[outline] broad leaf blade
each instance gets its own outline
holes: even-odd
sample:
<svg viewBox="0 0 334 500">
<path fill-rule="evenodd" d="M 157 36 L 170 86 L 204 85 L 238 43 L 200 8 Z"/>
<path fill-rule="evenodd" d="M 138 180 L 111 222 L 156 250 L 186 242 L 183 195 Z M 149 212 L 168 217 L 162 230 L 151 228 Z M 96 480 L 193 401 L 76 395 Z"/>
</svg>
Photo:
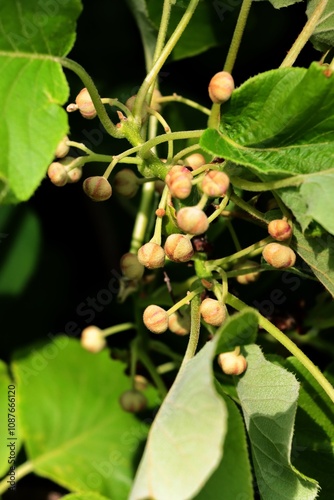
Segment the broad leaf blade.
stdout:
<svg viewBox="0 0 334 500">
<path fill-rule="evenodd" d="M 308 478 L 296 470 L 291 463 L 291 445 L 298 398 L 299 384 L 293 375 L 282 368 L 265 360 L 258 346 L 245 346 L 248 364 L 248 368 L 238 383 L 237 390 L 240 400 L 251 445 L 254 467 L 261 498 L 268 500 L 274 498 L 278 500 L 315 500 L 319 488 L 314 480 Z"/>
<path fill-rule="evenodd" d="M 162 405 L 152 425 L 143 457 L 139 467 L 131 493 L 130 500 L 140 500 L 147 497 L 157 500 L 183 500 L 192 498 L 201 488 L 205 483 L 207 479 L 220 462 L 222 454 L 222 446 L 226 433 L 227 415 L 225 403 L 217 393 L 214 384 L 212 373 L 212 361 L 216 347 L 215 342 L 210 342 L 192 359 L 188 362 L 184 369 L 180 372 Z"/>
<path fill-rule="evenodd" d="M 26 451 L 36 473 L 49 478 L 71 490 L 78 491 L 93 490 L 108 497 L 126 500 L 132 480 L 137 455 L 147 432 L 146 426 L 139 418 L 122 410 L 119 403 L 119 397 L 124 391 L 129 389 L 130 381 L 124 374 L 124 368 L 121 363 L 110 360 L 107 350 L 95 355 L 85 351 L 77 340 L 59 336 L 53 342 L 40 347 L 33 347 L 17 354 L 12 366 L 18 389 L 18 416 L 24 439 Z M 154 404 L 157 396 L 153 390 Z"/>
<path fill-rule="evenodd" d="M 1 188 L 0 195 L 0 202 L 14 202 L 26 200 L 32 195 L 45 175 L 48 164 L 52 161 L 57 144 L 69 130 L 66 112 L 59 107 L 66 102 L 69 93 L 67 83 L 59 63 L 50 60 L 50 56 L 65 56 L 73 45 L 75 37 L 75 22 L 82 8 L 79 0 L 63 3 L 39 3 L 31 0 L 24 1 L 20 0 L 16 2 L 2 2 L 0 9 L 1 36 L 0 41 L 0 72 L 2 76 L 0 83 L 0 140 L 1 144 L 0 171 Z"/>
<path fill-rule="evenodd" d="M 320 52 L 325 52 L 330 49 L 334 46 L 334 0 L 329 0 L 319 20 L 311 38 L 311 41 L 316 49 L 322 51 Z M 308 19 L 309 19 L 319 4 L 319 0 L 310 0 L 308 3 L 306 12 Z"/>
<path fill-rule="evenodd" d="M 65 495 L 62 500 L 108 500 L 108 498 L 100 495 L 96 493 L 91 492 L 83 493 L 85 492 L 81 493 Z"/>
<path fill-rule="evenodd" d="M 334 298 L 334 278 L 333 274 L 334 266 L 334 237 L 328 234 L 327 234 L 322 237 L 316 237 L 312 238 L 304 235 L 300 230 L 296 224 L 294 227 L 294 237 L 292 241 L 292 247 L 311 268 L 315 275 L 331 294 Z"/>
</svg>

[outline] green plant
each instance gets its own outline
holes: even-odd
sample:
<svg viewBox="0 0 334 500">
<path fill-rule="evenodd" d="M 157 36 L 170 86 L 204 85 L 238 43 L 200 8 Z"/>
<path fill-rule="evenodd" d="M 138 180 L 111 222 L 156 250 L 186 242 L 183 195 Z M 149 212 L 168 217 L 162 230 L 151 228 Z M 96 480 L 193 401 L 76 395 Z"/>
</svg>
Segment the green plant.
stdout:
<svg viewBox="0 0 334 500">
<path fill-rule="evenodd" d="M 61 334 L 14 351 L 10 363 L 0 362 L 0 391 L 7 410 L 1 417 L 8 441 L 0 450 L 1 494 L 30 472 L 50 479 L 69 490 L 68 500 L 138 499 L 173 500 L 220 498 L 306 499 L 329 498 L 333 490 L 333 355 L 334 236 L 333 207 L 334 98 L 332 49 L 334 45 L 333 2 L 311 0 L 307 5 L 308 20 L 279 67 L 234 82 L 232 76 L 252 3 L 246 0 L 225 19 L 226 3 L 208 0 L 127 0 L 138 26 L 144 47 L 146 74 L 139 87 L 125 97 L 100 97 L 96 84 L 81 65 L 66 57 L 74 43 L 75 24 L 82 7 L 80 1 L 49 0 L 44 5 L 28 0 L 21 3 L 4 1 L 0 8 L 3 35 L 0 41 L 0 99 L 3 118 L 0 128 L 2 151 L 0 162 L 0 227 L 12 227 L 10 206 L 31 199 L 46 174 L 57 187 L 73 191 L 73 207 L 78 195 L 68 183 L 81 183 L 88 200 L 110 203 L 118 195 L 117 213 L 133 215 L 132 235 L 108 286 L 76 307 L 88 325 L 82 330 L 71 320 Z M 173 93 L 166 95 L 158 76 L 168 60 L 186 60 L 214 46 L 223 58 L 226 40 L 215 38 L 223 26 L 231 33 L 224 66 L 220 61 L 201 90 L 201 102 Z M 0 292 L 6 297 L 22 291 L 35 261 L 28 259 L 18 236 L 0 279 Z M 293 292 L 309 286 L 312 298 L 300 332 L 297 324 L 277 317 L 277 307 L 287 304 L 283 283 Z M 74 140 L 68 126 L 76 115 L 113 140 L 107 152 Z M 28 210 L 17 232 L 25 243 L 34 234 L 34 254 L 39 247 L 38 228 Z M 309 39 L 318 53 L 318 61 L 309 61 L 306 67 L 292 66 Z M 69 92 L 63 69 L 72 84 L 72 72 L 80 79 L 81 92 L 64 110 Z M 102 328 L 97 315 L 108 307 L 108 327 Z M 110 47 L 116 53 L 126 47 L 125 38 Z M 188 120 L 178 110 L 180 105 L 192 112 Z M 189 94 L 199 69 L 189 75 Z M 277 9 L 295 2 L 271 1 Z M 314 351 L 328 356 L 318 363 Z M 80 217 L 76 210 L 69 214 L 76 222 Z M 119 309 L 124 321 L 113 321 Z M 89 253 L 83 246 L 80 250 L 88 261 Z M 138 386 L 138 377 L 145 375 L 145 383 Z M 281 288 L 272 288 L 278 275 Z"/>
</svg>

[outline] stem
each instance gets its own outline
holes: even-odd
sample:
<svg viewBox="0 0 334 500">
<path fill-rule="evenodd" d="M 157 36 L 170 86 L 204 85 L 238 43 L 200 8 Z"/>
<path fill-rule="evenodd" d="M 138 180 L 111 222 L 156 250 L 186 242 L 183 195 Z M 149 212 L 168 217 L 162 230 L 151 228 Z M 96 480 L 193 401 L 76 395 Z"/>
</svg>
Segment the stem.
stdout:
<svg viewBox="0 0 334 500">
<path fill-rule="evenodd" d="M 162 221 L 162 217 L 157 217 L 156 220 L 154 232 L 153 236 L 150 241 L 159 245 L 161 245 L 161 241 Z M 168 186 L 165 186 L 158 206 L 159 209 L 165 209 L 169 192 Z"/>
<path fill-rule="evenodd" d="M 158 104 L 159 103 L 174 102 L 180 102 L 201 112 L 209 116 L 210 116 L 210 109 L 205 107 L 194 101 L 174 93 L 173 95 L 169 96 L 164 96 L 160 98 L 157 99 Z"/>
<path fill-rule="evenodd" d="M 178 41 L 189 22 L 200 0 L 191 0 L 184 14 L 167 43 L 166 44 L 160 55 L 147 75 L 138 92 L 134 107 L 133 113 L 135 116 L 139 115 L 144 103 L 148 91 L 156 79 L 159 72 Z"/>
<path fill-rule="evenodd" d="M 237 195 L 235 193 L 231 192 L 229 195 L 230 200 L 233 202 L 243 210 L 251 215 L 255 218 L 263 222 L 268 223 L 262 213 L 250 205 Z"/>
<path fill-rule="evenodd" d="M 297 186 L 304 182 L 304 175 L 299 175 L 290 177 L 274 181 L 266 182 L 254 182 L 235 177 L 231 177 L 230 182 L 236 187 L 247 191 L 262 192 L 275 190 L 286 187 Z M 306 175 L 311 175 L 310 173 Z"/>
<path fill-rule="evenodd" d="M 139 209 L 135 222 L 133 230 L 130 248 L 130 252 L 137 254 L 138 249 L 142 246 L 145 238 L 145 234 L 149 221 L 149 217 L 151 213 L 151 209 L 154 196 L 155 188 L 154 182 L 150 182 L 144 184 L 142 189 L 141 198 Z"/>
<path fill-rule="evenodd" d="M 175 312 L 179 309 L 184 305 L 187 305 L 191 300 L 191 305 L 193 300 L 196 296 L 198 296 L 203 290 L 203 286 L 196 288 L 194 291 L 190 292 L 182 299 L 175 304 L 167 311 L 168 315 L 170 315 Z"/>
<path fill-rule="evenodd" d="M 306 23 L 303 29 L 289 51 L 287 55 L 284 59 L 280 66 L 282 68 L 287 67 L 291 67 L 294 63 L 303 48 L 309 39 L 312 35 L 324 10 L 327 6 L 328 0 L 320 0 L 317 6 L 314 10 L 312 14 Z"/>
<path fill-rule="evenodd" d="M 298 348 L 296 344 L 267 319 L 256 310 L 255 311 L 259 320 L 259 325 L 263 328 L 286 348 L 290 353 L 296 357 L 315 379 L 333 402 L 334 404 L 334 389 L 333 387 L 321 372 L 305 354 Z M 227 303 L 237 310 L 240 311 L 249 306 L 228 292 L 227 299 Z"/>
<path fill-rule="evenodd" d="M 159 144 L 172 140 L 195 138 L 199 137 L 203 134 L 204 130 L 194 130 L 192 131 L 185 131 L 173 132 L 166 134 L 160 135 L 154 138 L 147 141 L 142 147 L 140 151 L 140 156 L 143 158 L 149 151 L 152 148 Z"/>
<path fill-rule="evenodd" d="M 196 295 L 191 302 L 191 328 L 190 335 L 185 355 L 182 362 L 179 373 L 183 370 L 188 361 L 195 355 L 196 349 L 198 344 L 200 329 L 200 296 Z"/>
<path fill-rule="evenodd" d="M 229 201 L 229 197 L 227 196 L 225 196 L 222 200 L 218 207 L 208 218 L 209 224 L 221 214 L 226 207 Z"/>
<path fill-rule="evenodd" d="M 15 478 L 16 482 L 17 482 L 25 476 L 30 473 L 33 472 L 33 462 L 31 461 L 26 461 L 26 462 L 17 467 L 15 471 Z M 9 480 L 9 476 L 6 476 L 0 483 L 0 494 L 2 494 L 6 491 L 7 491 L 10 486 L 10 482 L 6 482 Z"/>
<path fill-rule="evenodd" d="M 163 399 L 166 397 L 167 393 L 168 392 L 165 384 L 163 380 L 158 373 L 154 364 L 151 359 L 146 352 L 142 349 L 138 349 L 137 354 L 138 358 L 140 361 L 144 366 L 149 373 L 154 383 L 159 391 L 161 396 Z"/>
<path fill-rule="evenodd" d="M 161 18 L 159 28 L 156 45 L 153 58 L 153 65 L 157 61 L 162 52 L 165 41 L 167 35 L 167 31 L 170 17 L 171 9 L 171 0 L 164 0 L 163 9 Z"/>
<path fill-rule="evenodd" d="M 103 330 L 103 336 L 106 337 L 120 332 L 125 331 L 132 329 L 136 329 L 137 327 L 134 323 L 128 322 L 129 323 L 125 323 L 113 326 Z"/>
<path fill-rule="evenodd" d="M 267 244 L 273 241 L 272 237 L 270 236 L 244 249 L 229 256 L 219 259 L 208 262 L 208 270 L 213 270 L 218 267 L 224 265 L 228 264 L 232 262 L 240 259 L 247 256 L 249 257 L 253 257 L 257 255 L 262 252 L 263 247 Z"/>
<path fill-rule="evenodd" d="M 242 250 L 242 246 L 241 246 L 238 238 L 236 233 L 230 220 L 227 220 L 226 223 L 228 229 L 230 233 L 232 239 L 237 251 L 238 251 Z"/>
<path fill-rule="evenodd" d="M 246 24 L 249 12 L 251 6 L 252 0 L 243 0 L 243 2 L 239 14 L 237 22 L 232 39 L 227 57 L 225 63 L 224 67 L 224 71 L 231 73 L 232 72 L 237 55 L 240 45 L 243 34 Z"/>
</svg>

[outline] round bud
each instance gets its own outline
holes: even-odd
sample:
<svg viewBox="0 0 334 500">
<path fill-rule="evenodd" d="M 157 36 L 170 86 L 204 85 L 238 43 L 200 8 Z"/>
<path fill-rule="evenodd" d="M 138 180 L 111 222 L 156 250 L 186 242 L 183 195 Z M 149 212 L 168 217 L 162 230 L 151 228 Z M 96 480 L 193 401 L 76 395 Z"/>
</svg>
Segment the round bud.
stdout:
<svg viewBox="0 0 334 500">
<path fill-rule="evenodd" d="M 212 197 L 221 197 L 225 195 L 229 187 L 230 182 L 229 178 L 226 173 L 215 170 L 209 170 L 203 178 L 201 185 L 202 190 L 207 196 Z"/>
<path fill-rule="evenodd" d="M 190 329 L 191 323 L 190 317 L 188 313 L 182 312 L 182 317 L 180 313 L 176 312 L 170 315 L 168 319 L 168 327 L 170 331 L 178 335 L 182 336 L 186 335 L 190 333 Z"/>
<path fill-rule="evenodd" d="M 138 260 L 138 256 L 130 252 L 123 255 L 120 260 L 120 264 L 121 270 L 123 275 L 129 279 L 133 280 L 137 279 L 137 280 L 141 279 L 144 273 L 144 267 Z"/>
<path fill-rule="evenodd" d="M 192 187 L 191 180 L 192 182 L 192 174 L 186 167 L 179 165 L 174 165 L 166 175 L 165 181 L 170 191 L 171 195 L 176 198 L 183 199 L 187 198 L 190 195 Z"/>
<path fill-rule="evenodd" d="M 139 187 L 138 183 L 138 179 L 135 173 L 130 169 L 125 168 L 117 173 L 114 178 L 113 183 L 113 187 L 116 192 L 121 195 L 127 198 L 131 198 L 135 196 L 137 192 Z"/>
<path fill-rule="evenodd" d="M 141 264 L 150 269 L 160 268 L 164 266 L 165 258 L 165 252 L 161 246 L 153 242 L 149 242 L 144 245 L 138 250 L 138 260 Z"/>
<path fill-rule="evenodd" d="M 143 393 L 135 389 L 129 390 L 124 392 L 120 397 L 119 401 L 121 406 L 125 411 L 133 413 L 137 413 L 146 409 L 147 405 L 147 399 Z"/>
<path fill-rule="evenodd" d="M 185 161 L 186 165 L 190 166 L 193 170 L 195 170 L 199 168 L 204 165 L 205 165 L 206 161 L 203 155 L 199 153 L 193 153 L 185 159 Z"/>
<path fill-rule="evenodd" d="M 236 279 L 238 283 L 245 285 L 254 282 L 259 278 L 260 274 L 259 272 L 255 271 L 254 272 L 250 272 L 246 274 L 242 274 L 237 276 Z M 246 261 L 234 267 L 234 269 L 238 270 L 245 269 L 254 268 L 258 268 L 259 266 L 256 262 L 250 261 Z"/>
<path fill-rule="evenodd" d="M 185 232 L 193 235 L 197 235 L 202 234 L 206 232 L 209 226 L 208 218 L 204 212 L 200 208 L 196 207 L 184 207 L 180 209 L 177 213 L 177 224 L 180 229 Z"/>
<path fill-rule="evenodd" d="M 134 95 L 127 99 L 127 100 L 125 104 L 128 109 L 132 112 L 134 108 L 135 102 L 137 95 Z M 147 118 L 148 115 L 146 103 L 142 108 L 141 113 L 141 122 L 144 123 Z"/>
<path fill-rule="evenodd" d="M 159 306 L 155 305 L 150 305 L 144 310 L 143 317 L 143 321 L 145 325 L 151 332 L 159 334 L 165 332 L 168 328 L 168 314 L 164 309 Z"/>
<path fill-rule="evenodd" d="M 296 254 L 291 248 L 286 246 L 279 243 L 268 243 L 264 248 L 262 253 L 263 257 L 268 264 L 276 268 L 281 269 L 290 267 L 294 266 L 296 259 Z"/>
<path fill-rule="evenodd" d="M 70 147 L 66 144 L 69 139 L 68 136 L 65 136 L 59 143 L 56 149 L 55 156 L 58 158 L 62 158 L 66 156 L 68 154 Z"/>
<path fill-rule="evenodd" d="M 148 381 L 144 376 L 137 374 L 134 378 L 134 388 L 139 391 L 141 391 L 145 390 L 148 386 Z"/>
<path fill-rule="evenodd" d="M 107 344 L 105 338 L 101 329 L 96 326 L 91 325 L 82 330 L 81 337 L 81 345 L 87 350 L 93 353 L 97 353 L 101 351 Z"/>
<path fill-rule="evenodd" d="M 47 174 L 53 184 L 59 187 L 63 186 L 67 183 L 68 179 L 67 173 L 64 165 L 63 165 L 59 162 L 52 162 L 48 168 Z"/>
<path fill-rule="evenodd" d="M 95 118 L 96 114 L 96 110 L 91 98 L 91 97 L 87 89 L 83 88 L 77 96 L 75 100 L 75 102 L 81 114 L 84 118 L 91 119 Z"/>
<path fill-rule="evenodd" d="M 81 167 L 77 167 L 67 170 L 68 180 L 69 183 L 73 183 L 77 182 L 81 179 L 82 175 L 82 168 Z"/>
<path fill-rule="evenodd" d="M 237 355 L 233 352 L 226 352 L 218 355 L 218 363 L 225 374 L 230 375 L 240 375 L 246 370 L 247 366 L 247 361 L 243 355 Z"/>
<path fill-rule="evenodd" d="M 85 193 L 94 201 L 104 201 L 110 198 L 112 194 L 112 189 L 110 184 L 106 178 L 102 176 L 94 176 L 92 177 L 86 178 L 83 184 L 83 188 Z"/>
<path fill-rule="evenodd" d="M 187 236 L 179 234 L 172 234 L 167 237 L 164 247 L 165 253 L 169 259 L 175 262 L 186 262 L 192 258 L 194 251 L 190 240 Z"/>
<path fill-rule="evenodd" d="M 223 103 L 229 99 L 235 87 L 233 78 L 231 74 L 225 71 L 222 71 L 215 74 L 210 81 L 208 89 L 209 96 L 213 103 L 219 104 Z"/>
<path fill-rule="evenodd" d="M 202 302 L 200 306 L 200 313 L 205 322 L 211 325 L 215 326 L 219 326 L 226 320 L 227 314 L 226 306 L 215 299 L 209 298 L 205 298 Z"/>
<path fill-rule="evenodd" d="M 268 232 L 275 240 L 279 241 L 283 241 L 287 240 L 291 237 L 292 233 L 292 228 L 289 223 L 285 220 L 281 219 L 276 219 L 269 222 L 268 227 Z"/>
</svg>

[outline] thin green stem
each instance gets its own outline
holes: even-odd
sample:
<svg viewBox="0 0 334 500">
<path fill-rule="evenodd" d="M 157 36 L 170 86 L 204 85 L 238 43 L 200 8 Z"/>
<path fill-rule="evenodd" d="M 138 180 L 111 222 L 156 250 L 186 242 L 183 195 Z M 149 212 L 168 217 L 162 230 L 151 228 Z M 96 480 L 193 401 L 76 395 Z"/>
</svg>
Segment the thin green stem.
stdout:
<svg viewBox="0 0 334 500">
<path fill-rule="evenodd" d="M 218 207 L 208 218 L 209 224 L 214 220 L 223 212 L 227 205 L 229 201 L 229 197 L 227 196 L 225 196 L 222 200 Z"/>
<path fill-rule="evenodd" d="M 294 43 L 286 56 L 280 66 L 282 68 L 287 67 L 291 67 L 294 63 L 305 45 L 312 35 L 319 21 L 322 14 L 327 6 L 328 0 L 320 0 L 318 4 L 309 18 L 305 25 L 303 29 Z"/>
<path fill-rule="evenodd" d="M 243 0 L 243 2 L 239 14 L 237 22 L 227 56 L 224 67 L 224 71 L 231 73 L 233 69 L 242 38 L 248 17 L 252 1 L 253 0 Z"/>
<path fill-rule="evenodd" d="M 134 323 L 128 322 L 129 323 L 125 323 L 113 326 L 103 330 L 102 332 L 104 337 L 110 336 L 120 332 L 125 331 L 132 329 L 136 329 L 137 327 Z"/>
<path fill-rule="evenodd" d="M 24 477 L 30 473 L 32 473 L 34 468 L 34 465 L 32 461 L 26 461 L 26 462 L 17 467 L 15 471 L 15 481 L 17 482 Z M 10 486 L 9 480 L 9 476 L 6 476 L 0 483 L 0 495 L 7 491 Z"/>
<path fill-rule="evenodd" d="M 162 14 L 159 26 L 159 30 L 155 49 L 153 59 L 153 64 L 158 60 L 160 56 L 164 46 L 170 17 L 171 9 L 171 0 L 164 0 Z"/>
<path fill-rule="evenodd" d="M 263 316 L 256 310 L 254 308 L 259 320 L 259 325 L 263 328 L 273 337 L 285 347 L 290 353 L 296 357 L 315 379 L 323 389 L 332 401 L 334 404 L 334 389 L 333 387 L 321 372 L 305 354 L 301 351 L 297 345 L 274 325 L 269 320 Z M 239 311 L 249 306 L 228 292 L 227 299 L 227 303 L 234 308 Z"/>
<path fill-rule="evenodd" d="M 200 0 L 191 0 L 183 16 L 162 51 L 160 55 L 153 65 L 151 69 L 148 73 L 139 90 L 137 96 L 135 103 L 133 112 L 135 116 L 139 116 L 145 100 L 147 92 L 154 83 L 159 72 L 177 43 L 195 11 L 195 10 Z"/>
<path fill-rule="evenodd" d="M 260 192 L 271 191 L 286 187 L 298 186 L 304 182 L 304 175 L 298 175 L 274 181 L 266 182 L 254 182 L 245 180 L 238 177 L 231 177 L 230 181 L 234 186 L 243 190 L 249 191 Z"/>
<path fill-rule="evenodd" d="M 160 98 L 157 99 L 158 104 L 159 103 L 176 102 L 180 102 L 201 112 L 209 116 L 211 112 L 210 109 L 205 107 L 194 101 L 174 93 L 173 95 L 169 96 L 164 96 Z"/>
<path fill-rule="evenodd" d="M 173 159 L 175 165 L 182 157 L 189 155 L 189 153 L 193 153 L 194 151 L 202 149 L 198 143 L 193 145 L 192 145 L 183 149 L 176 154 Z"/>
<path fill-rule="evenodd" d="M 204 130 L 194 130 L 192 131 L 185 131 L 173 132 L 166 134 L 160 135 L 147 141 L 142 147 L 140 151 L 141 158 L 145 156 L 151 149 L 159 144 L 172 140 L 177 140 L 195 138 L 199 138 L 203 134 Z"/>
<path fill-rule="evenodd" d="M 233 202 L 243 210 L 255 218 L 267 224 L 267 222 L 263 214 L 252 206 L 246 202 L 240 197 L 234 193 L 230 191 L 229 196 L 232 202 Z"/>
<path fill-rule="evenodd" d="M 257 255 L 262 252 L 264 246 L 274 240 L 270 236 L 237 252 L 229 256 L 214 260 L 208 261 L 207 266 L 208 270 L 213 270 L 218 267 L 226 265 L 245 257 L 253 257 Z"/>
<path fill-rule="evenodd" d="M 150 241 L 159 245 L 161 245 L 162 220 L 162 217 L 157 216 L 155 226 L 154 233 L 152 238 Z M 165 209 L 168 197 L 169 191 L 168 186 L 165 186 L 158 206 L 159 209 Z"/>
<path fill-rule="evenodd" d="M 138 249 L 143 245 L 148 224 L 151 213 L 155 190 L 154 182 L 144 183 L 141 194 L 141 199 L 139 208 L 135 222 L 133 230 L 130 248 L 130 252 L 137 254 Z"/>
<path fill-rule="evenodd" d="M 187 363 L 190 359 L 194 357 L 197 347 L 199 338 L 200 330 L 200 296 L 196 295 L 191 302 L 191 329 L 188 343 L 186 351 L 180 369 L 179 374 L 184 369 Z"/>
<path fill-rule="evenodd" d="M 227 220 L 226 223 L 228 229 L 232 238 L 232 239 L 237 251 L 238 251 L 242 250 L 242 246 L 241 246 L 238 238 L 233 226 L 232 222 L 229 220 Z"/>
<path fill-rule="evenodd" d="M 168 391 L 165 384 L 163 380 L 157 371 L 156 367 L 147 353 L 142 349 L 138 349 L 137 354 L 139 360 L 144 366 L 150 375 L 160 394 L 163 399 L 166 397 Z"/>
<path fill-rule="evenodd" d="M 188 292 L 186 296 L 171 307 L 167 312 L 169 316 L 173 313 L 177 311 L 179 309 L 184 305 L 186 305 L 191 301 L 204 290 L 202 286 L 197 288 L 193 291 L 192 292 Z"/>
</svg>

